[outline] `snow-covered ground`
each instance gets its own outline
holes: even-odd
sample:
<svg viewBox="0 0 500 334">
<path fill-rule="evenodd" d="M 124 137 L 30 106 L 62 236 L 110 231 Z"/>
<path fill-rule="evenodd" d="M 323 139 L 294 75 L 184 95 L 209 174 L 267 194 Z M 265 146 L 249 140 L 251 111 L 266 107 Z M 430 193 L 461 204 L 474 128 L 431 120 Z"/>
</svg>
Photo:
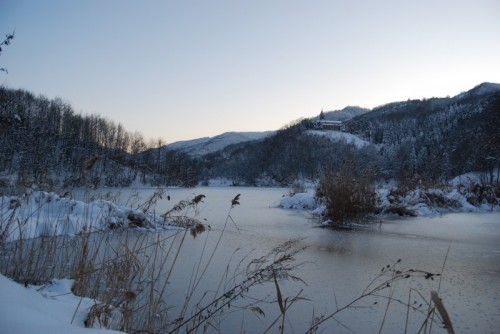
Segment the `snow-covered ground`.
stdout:
<svg viewBox="0 0 500 334">
<path fill-rule="evenodd" d="M 119 206 L 107 200 L 97 200 L 87 203 L 59 196 L 54 193 L 28 190 L 21 196 L 0 196 L 0 234 L 5 242 L 21 238 L 32 238 L 41 236 L 64 235 L 76 235 L 82 233 L 92 232 L 121 227 L 134 227 L 150 229 L 163 228 L 173 228 L 163 218 L 145 213 L 141 210 Z"/>
<path fill-rule="evenodd" d="M 170 225 L 164 218 L 145 213 L 141 210 L 124 207 L 105 200 L 97 200 L 87 203 L 59 196 L 54 193 L 27 190 L 22 196 L 0 196 L 0 237 L 2 242 L 14 241 L 20 238 L 33 238 L 41 236 L 72 235 L 121 227 L 132 227 L 146 230 L 163 229 L 179 229 L 174 225 Z M 109 331 L 85 328 L 84 323 L 90 309 L 97 301 L 87 298 L 80 298 L 71 293 L 72 280 L 54 280 L 50 285 L 25 287 L 12 281 L 0 274 L 0 333 L 108 333 Z M 93 322 L 92 327 L 100 327 L 98 322 Z M 108 324 L 105 328 L 119 328 Z"/>
<path fill-rule="evenodd" d="M 382 213 L 392 213 L 399 208 L 405 209 L 406 213 L 419 216 L 430 216 L 450 212 L 477 212 L 500 211 L 500 199 L 495 197 L 494 193 L 490 191 L 489 194 L 496 204 L 492 204 L 485 199 L 485 193 L 479 194 L 475 191 L 481 183 L 478 174 L 474 173 L 470 173 L 454 178 L 449 182 L 449 186 L 442 188 L 419 188 L 409 191 L 404 194 L 398 194 L 397 185 L 393 182 L 389 182 L 376 188 L 377 201 L 377 205 Z M 298 193 L 282 198 L 280 204 L 281 208 L 308 210 L 314 215 L 319 215 L 325 212 L 325 206 L 317 202 L 313 191 L 311 189 L 304 193 Z"/>
<path fill-rule="evenodd" d="M 25 287 L 12 281 L 0 274 L 0 333 L 44 334 L 63 333 L 73 334 L 98 333 L 120 333 L 122 332 L 93 328 L 85 328 L 84 323 L 90 308 L 94 305 L 94 301 L 88 298 L 77 297 L 71 293 L 72 280 L 55 280 L 50 284 L 42 287 L 34 286 Z"/>
<path fill-rule="evenodd" d="M 335 141 L 343 141 L 354 144 L 357 148 L 361 148 L 367 145 L 372 144 L 368 141 L 366 141 L 357 136 L 353 134 L 348 133 L 339 131 L 317 130 L 307 130 L 307 134 L 311 135 L 327 137 Z"/>
<path fill-rule="evenodd" d="M 309 192 L 305 193 L 297 193 L 287 197 L 282 198 L 280 205 L 282 208 L 289 209 L 305 209 L 312 210 L 317 207 L 317 203 L 313 193 Z"/>
<path fill-rule="evenodd" d="M 209 179 L 209 180 L 205 182 L 206 186 L 213 187 L 224 187 L 233 186 L 234 184 L 235 183 L 231 180 L 226 178 L 212 178 L 214 179 Z"/>
</svg>

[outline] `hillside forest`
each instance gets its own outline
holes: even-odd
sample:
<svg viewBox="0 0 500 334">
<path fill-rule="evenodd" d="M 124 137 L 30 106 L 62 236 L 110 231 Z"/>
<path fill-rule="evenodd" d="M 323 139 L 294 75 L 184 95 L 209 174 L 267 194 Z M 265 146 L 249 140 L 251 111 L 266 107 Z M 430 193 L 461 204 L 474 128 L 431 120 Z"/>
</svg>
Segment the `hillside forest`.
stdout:
<svg viewBox="0 0 500 334">
<path fill-rule="evenodd" d="M 77 113 L 70 104 L 59 98 L 51 99 L 22 90 L 0 87 L 0 185 L 35 185 L 41 189 L 85 186 L 129 186 L 135 184 L 155 186 L 178 186 L 189 187 L 207 183 L 209 179 L 226 178 L 234 185 L 287 186 L 298 180 L 317 180 L 327 171 L 335 170 L 346 160 L 360 171 L 370 171 L 379 179 L 414 180 L 440 182 L 471 171 L 481 172 L 485 182 L 492 182 L 497 176 L 500 157 L 500 90 L 498 85 L 485 83 L 455 97 L 433 98 L 390 103 L 370 110 L 364 109 L 355 116 L 344 121 L 344 131 L 366 141 L 367 145 L 357 145 L 346 140 L 320 136 L 314 131 L 316 118 L 298 120 L 261 139 L 229 145 L 220 150 L 201 156 L 193 156 L 183 152 L 169 149 L 161 139 L 146 139 L 141 133 L 128 131 L 119 123 L 99 116 Z M 334 118 L 341 111 L 324 113 L 325 119 Z"/>
</svg>

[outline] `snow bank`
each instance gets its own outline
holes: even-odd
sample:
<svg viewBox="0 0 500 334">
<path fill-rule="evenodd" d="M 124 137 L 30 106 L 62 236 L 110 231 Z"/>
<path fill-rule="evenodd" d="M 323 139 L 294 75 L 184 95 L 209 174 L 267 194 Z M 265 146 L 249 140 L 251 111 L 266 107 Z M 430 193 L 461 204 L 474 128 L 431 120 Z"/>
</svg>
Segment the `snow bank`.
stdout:
<svg viewBox="0 0 500 334">
<path fill-rule="evenodd" d="M 317 205 L 314 195 L 307 193 L 297 193 L 291 196 L 283 197 L 280 203 L 280 207 L 287 209 L 306 209 L 311 210 L 316 209 Z"/>
<path fill-rule="evenodd" d="M 221 178 L 216 178 L 210 179 L 206 181 L 201 183 L 201 185 L 205 186 L 214 187 L 224 187 L 233 186 L 234 184 L 234 182 L 233 181 L 229 179 L 224 177 L 219 177 Z"/>
<path fill-rule="evenodd" d="M 135 210 L 116 205 L 110 201 L 98 200 L 88 203 L 58 196 L 54 193 L 33 191 L 26 193 L 22 196 L 6 196 L 0 197 L 0 236 L 6 241 L 12 241 L 21 238 L 32 238 L 42 236 L 65 235 L 72 235 L 109 229 L 120 227 L 163 228 L 167 227 L 162 218 L 144 213 L 140 210 Z"/>
<path fill-rule="evenodd" d="M 450 183 L 450 187 L 438 188 L 429 188 L 427 189 L 419 188 L 406 192 L 408 193 L 397 195 L 397 187 L 385 188 L 377 189 L 378 201 L 382 212 L 391 212 L 391 209 L 398 208 L 402 208 L 418 216 L 428 216 L 440 214 L 448 212 L 484 212 L 500 210 L 500 200 L 493 198 L 486 199 L 484 194 L 478 194 L 473 191 L 474 187 L 466 187 L 462 185 L 458 185 L 454 179 Z"/>
<path fill-rule="evenodd" d="M 494 191 L 485 187 L 480 185 L 478 175 L 470 174 L 451 180 L 449 184 L 441 189 L 437 188 L 418 188 L 401 194 L 394 182 L 389 182 L 376 189 L 377 205 L 381 213 L 397 213 L 401 215 L 431 216 L 449 212 L 477 212 L 500 211 L 500 199 L 496 198 Z M 326 209 L 325 206 L 317 202 L 314 193 L 298 193 L 281 199 L 280 206 L 286 209 L 294 209 L 309 210 L 311 214 L 318 216 L 323 215 Z"/>
<path fill-rule="evenodd" d="M 0 333 L 46 334 L 59 333 L 77 334 L 102 333 L 122 333 L 122 332 L 100 329 L 90 329 L 84 327 L 84 322 L 90 309 L 95 302 L 91 299 L 77 297 L 71 293 L 72 280 L 55 280 L 49 285 L 42 287 L 33 287 L 25 288 L 0 274 Z"/>
</svg>

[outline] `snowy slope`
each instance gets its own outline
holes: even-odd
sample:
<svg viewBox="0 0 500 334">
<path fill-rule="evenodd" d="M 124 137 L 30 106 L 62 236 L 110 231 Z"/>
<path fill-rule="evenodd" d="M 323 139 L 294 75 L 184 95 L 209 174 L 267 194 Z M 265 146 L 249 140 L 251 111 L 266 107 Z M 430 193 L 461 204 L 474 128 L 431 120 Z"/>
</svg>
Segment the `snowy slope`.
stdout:
<svg viewBox="0 0 500 334">
<path fill-rule="evenodd" d="M 224 148 L 229 145 L 249 141 L 261 139 L 273 134 L 275 131 L 268 131 L 264 132 L 227 132 L 217 136 L 211 137 L 207 137 L 184 141 L 175 142 L 171 144 L 164 146 L 164 149 L 171 150 L 176 150 L 184 152 L 192 156 L 200 156 L 217 151 Z"/>
<path fill-rule="evenodd" d="M 344 132 L 336 131 L 314 130 L 308 130 L 306 134 L 312 135 L 321 136 L 329 138 L 334 141 L 344 141 L 354 144 L 357 148 L 361 148 L 371 143 L 362 139 L 356 135 Z"/>
</svg>

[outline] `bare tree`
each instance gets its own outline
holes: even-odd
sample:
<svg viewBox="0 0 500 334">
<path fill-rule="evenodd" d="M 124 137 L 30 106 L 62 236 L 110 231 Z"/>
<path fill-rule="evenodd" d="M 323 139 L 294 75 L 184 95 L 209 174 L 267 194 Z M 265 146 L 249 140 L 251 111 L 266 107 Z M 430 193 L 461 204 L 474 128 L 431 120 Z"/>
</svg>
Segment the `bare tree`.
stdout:
<svg viewBox="0 0 500 334">
<path fill-rule="evenodd" d="M 10 45 L 11 42 L 14 37 L 14 32 L 11 34 L 7 34 L 3 42 L 1 43 L 0 44 L 0 55 L 3 50 L 3 46 L 7 46 Z M 0 70 L 6 73 L 8 73 L 7 69 L 3 67 L 1 67 Z"/>
</svg>

